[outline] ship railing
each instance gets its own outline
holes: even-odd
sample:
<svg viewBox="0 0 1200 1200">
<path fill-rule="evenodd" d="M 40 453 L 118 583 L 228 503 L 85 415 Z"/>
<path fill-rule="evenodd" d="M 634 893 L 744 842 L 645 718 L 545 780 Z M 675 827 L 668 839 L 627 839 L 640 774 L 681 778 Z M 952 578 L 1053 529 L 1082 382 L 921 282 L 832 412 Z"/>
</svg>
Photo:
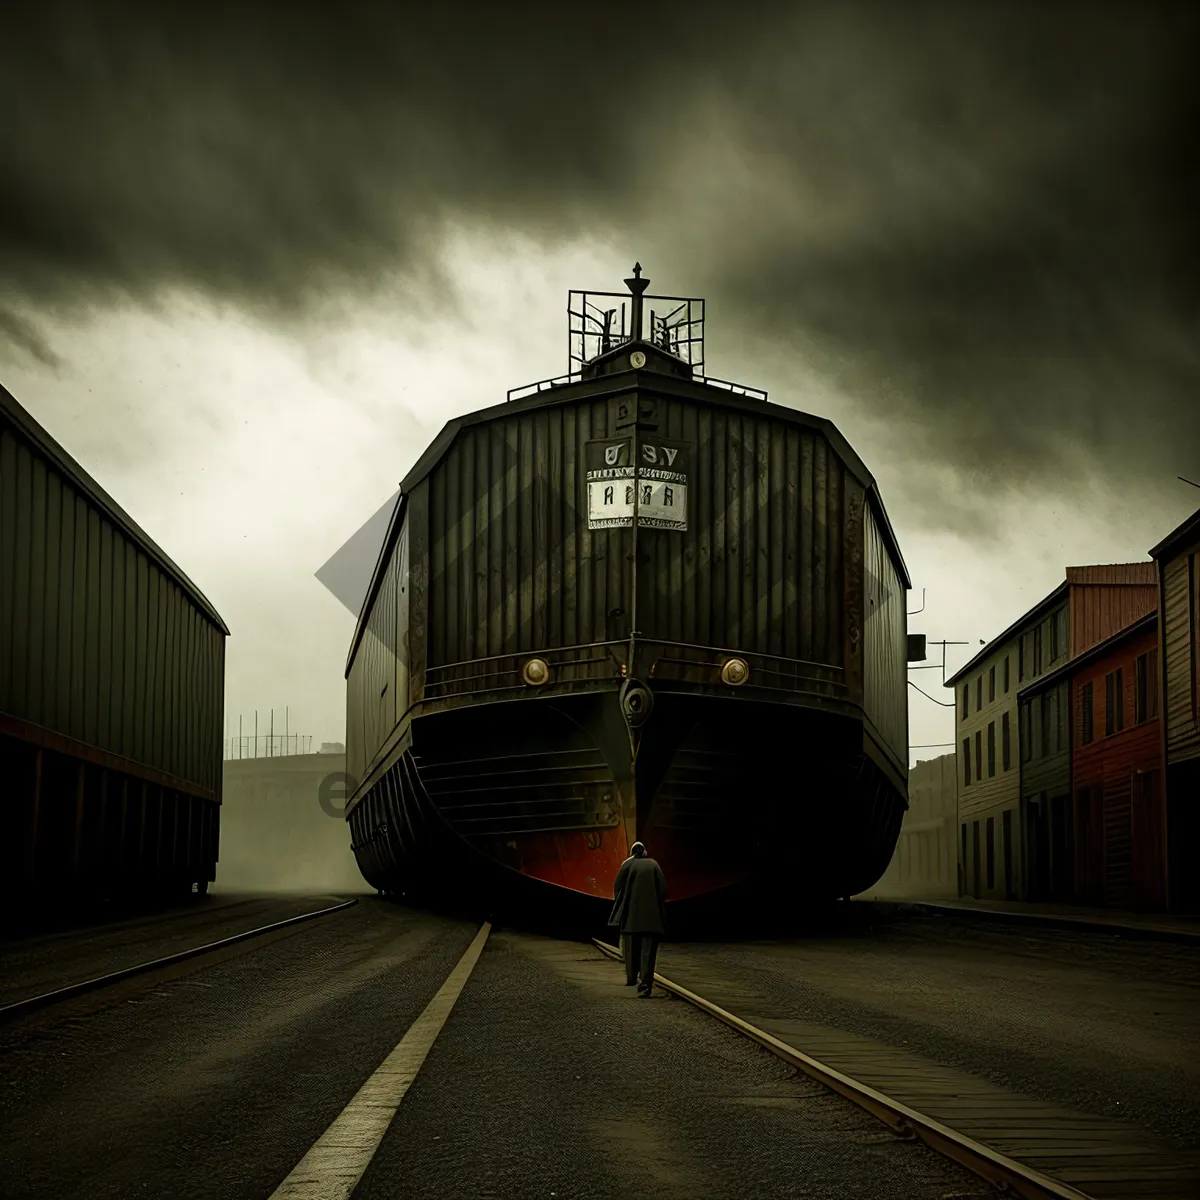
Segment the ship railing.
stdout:
<svg viewBox="0 0 1200 1200">
<path fill-rule="evenodd" d="M 707 646 L 689 643 L 649 640 L 643 645 L 651 651 L 661 647 L 669 652 L 653 656 L 647 677 L 652 681 L 709 684 L 719 682 L 719 672 L 727 659 L 737 657 L 745 661 L 750 671 L 745 687 L 752 689 L 766 689 L 791 693 L 844 698 L 848 692 L 843 669 L 836 665 L 772 654 Z"/>
<path fill-rule="evenodd" d="M 648 679 L 661 682 L 708 685 L 720 683 L 720 670 L 728 658 L 741 657 L 751 669 L 746 688 L 843 699 L 849 692 L 841 666 L 778 655 L 655 639 L 637 639 L 637 645 L 646 657 Z M 542 658 L 550 669 L 552 683 L 596 682 L 624 677 L 627 669 L 628 641 L 610 641 L 489 656 L 426 668 L 424 697 L 433 701 L 463 698 L 485 693 L 524 692 L 530 690 L 520 677 L 523 666 L 532 657 Z"/>
<path fill-rule="evenodd" d="M 507 398 L 509 402 L 574 382 L 580 380 L 580 374 L 573 373 L 546 379 L 530 384 L 508 389 Z"/>
<path fill-rule="evenodd" d="M 579 381 L 582 377 L 577 371 L 565 375 L 561 375 L 511 389 L 506 394 L 509 402 Z M 695 376 L 693 381 L 753 399 L 768 402 L 768 391 L 710 376 Z"/>
<path fill-rule="evenodd" d="M 751 387 L 710 376 L 698 376 L 695 381 L 705 385 L 729 391 L 735 394 L 766 402 L 769 398 L 766 390 Z"/>
<path fill-rule="evenodd" d="M 573 646 L 492 656 L 427 667 L 425 674 L 425 697 L 439 700 L 469 696 L 484 692 L 526 691 L 528 686 L 521 681 L 522 667 L 532 657 L 542 658 L 550 669 L 552 682 L 574 682 L 612 679 L 620 676 L 628 643 L 624 641 L 608 641 Z"/>
</svg>

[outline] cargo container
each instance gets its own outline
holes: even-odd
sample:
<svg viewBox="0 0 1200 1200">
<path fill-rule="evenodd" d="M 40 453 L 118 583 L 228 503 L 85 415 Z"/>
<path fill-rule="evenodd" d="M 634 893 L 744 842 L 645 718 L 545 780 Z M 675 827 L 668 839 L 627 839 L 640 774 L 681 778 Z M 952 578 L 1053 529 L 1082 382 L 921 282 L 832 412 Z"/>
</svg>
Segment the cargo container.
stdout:
<svg viewBox="0 0 1200 1200">
<path fill-rule="evenodd" d="M 0 387 L 0 776 L 4 788 L 3 888 L 24 894 L 181 892 L 208 888 L 217 862 L 221 784 L 225 624 L 196 586 L 4 388 Z"/>
<path fill-rule="evenodd" d="M 519 894 L 550 906 L 611 896 L 615 871 L 639 838 L 665 868 L 675 903 L 746 887 L 774 886 L 792 901 L 857 893 L 876 881 L 891 857 L 907 800 L 907 572 L 873 476 L 832 423 L 703 374 L 702 301 L 642 295 L 646 281 L 634 271 L 628 327 L 611 294 L 571 293 L 572 371 L 449 423 L 405 478 L 347 661 L 347 758 L 354 789 L 348 805 L 353 847 L 366 879 L 382 890 L 473 889 L 488 897 Z M 643 300 L 667 307 L 643 338 Z"/>
</svg>

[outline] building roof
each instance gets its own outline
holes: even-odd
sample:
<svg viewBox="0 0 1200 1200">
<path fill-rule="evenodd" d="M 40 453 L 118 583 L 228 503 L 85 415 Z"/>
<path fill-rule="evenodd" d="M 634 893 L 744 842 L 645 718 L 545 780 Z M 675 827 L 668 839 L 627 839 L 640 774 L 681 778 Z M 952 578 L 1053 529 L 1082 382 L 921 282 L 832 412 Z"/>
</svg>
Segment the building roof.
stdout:
<svg viewBox="0 0 1200 1200">
<path fill-rule="evenodd" d="M 1157 568 L 1154 562 L 1148 559 L 1142 562 L 1071 567 L 1066 568 L 1066 579 L 1069 584 L 1084 586 L 1157 586 Z"/>
<path fill-rule="evenodd" d="M 65 476 L 76 489 L 83 494 L 149 557 L 169 577 L 178 585 L 201 612 L 227 637 L 229 631 L 223 620 L 200 590 L 146 533 L 46 431 L 6 388 L 0 385 L 0 418 L 8 422 Z"/>
<path fill-rule="evenodd" d="M 1023 628 L 1040 617 L 1060 599 L 1066 596 L 1070 584 L 1065 580 L 997 636 L 989 641 L 974 657 L 947 680 L 943 686 L 952 687 L 978 664 L 996 651 L 999 646 L 1015 637 Z"/>
<path fill-rule="evenodd" d="M 1035 693 L 1047 686 L 1057 683 L 1105 655 L 1117 646 L 1120 642 L 1152 629 L 1157 625 L 1158 613 L 1154 611 L 1131 623 L 1108 638 L 1035 680 L 1018 691 L 1018 699 Z"/>
<path fill-rule="evenodd" d="M 950 687 L 996 650 L 999 645 L 1012 639 L 1026 626 L 1041 618 L 1057 601 L 1068 593 L 1071 587 L 1092 586 L 1153 586 L 1157 584 L 1157 568 L 1152 561 L 1135 563 L 1106 564 L 1066 567 L 1064 581 L 989 643 L 943 685 Z"/>
<path fill-rule="evenodd" d="M 1181 545 L 1189 541 L 1200 538 L 1200 509 L 1186 519 L 1153 548 L 1149 552 L 1151 558 L 1156 560 L 1172 556 L 1174 551 Z"/>
</svg>

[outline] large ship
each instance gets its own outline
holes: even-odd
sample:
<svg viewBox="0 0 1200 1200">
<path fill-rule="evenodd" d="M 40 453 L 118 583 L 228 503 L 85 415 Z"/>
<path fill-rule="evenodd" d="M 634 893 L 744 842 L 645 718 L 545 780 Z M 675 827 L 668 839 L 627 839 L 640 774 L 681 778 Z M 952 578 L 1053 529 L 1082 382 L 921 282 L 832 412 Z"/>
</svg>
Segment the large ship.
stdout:
<svg viewBox="0 0 1200 1200">
<path fill-rule="evenodd" d="M 907 639 L 905 601 L 909 578 L 873 477 L 831 421 L 768 401 L 765 393 L 704 375 L 704 303 L 698 298 L 651 296 L 636 265 L 626 293 L 570 292 L 568 375 L 511 391 L 505 401 L 449 422 L 405 478 L 352 641 L 347 668 L 347 813 L 353 849 L 365 879 L 384 893 L 533 905 L 548 913 L 599 909 L 634 841 L 641 839 L 664 868 L 674 906 L 766 891 L 793 907 L 863 891 L 879 878 L 892 855 L 907 802 Z"/>
</svg>

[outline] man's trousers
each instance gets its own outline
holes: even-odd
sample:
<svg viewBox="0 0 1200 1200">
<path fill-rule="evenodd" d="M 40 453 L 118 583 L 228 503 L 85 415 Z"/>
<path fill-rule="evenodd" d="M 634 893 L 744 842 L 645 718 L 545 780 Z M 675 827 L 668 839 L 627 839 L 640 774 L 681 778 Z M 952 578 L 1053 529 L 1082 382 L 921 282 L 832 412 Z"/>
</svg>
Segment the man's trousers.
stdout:
<svg viewBox="0 0 1200 1200">
<path fill-rule="evenodd" d="M 622 935 L 622 940 L 627 984 L 632 984 L 640 979 L 642 988 L 651 988 L 653 983 L 659 940 L 658 934 L 644 933 L 631 933 Z"/>
</svg>

